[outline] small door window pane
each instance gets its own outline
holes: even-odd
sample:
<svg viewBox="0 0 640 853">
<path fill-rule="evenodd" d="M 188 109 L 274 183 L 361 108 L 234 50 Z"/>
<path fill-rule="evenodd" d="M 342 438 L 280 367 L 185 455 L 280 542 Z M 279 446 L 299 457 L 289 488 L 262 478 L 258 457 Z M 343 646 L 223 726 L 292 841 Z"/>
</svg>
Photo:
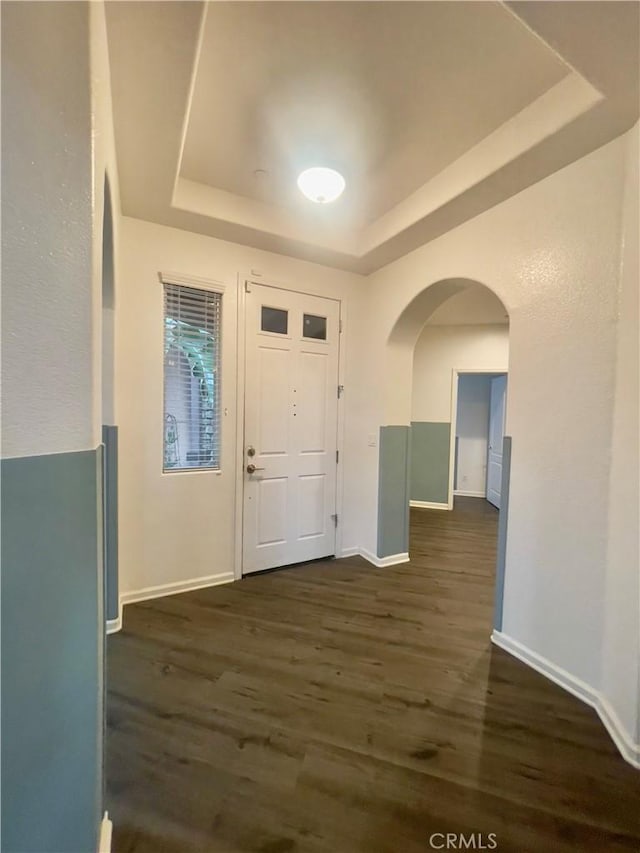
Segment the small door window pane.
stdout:
<svg viewBox="0 0 640 853">
<path fill-rule="evenodd" d="M 264 306 L 262 306 L 261 321 L 261 330 L 267 332 L 282 334 L 287 334 L 288 330 L 288 313 L 286 310 Z"/>
<path fill-rule="evenodd" d="M 303 337 L 323 340 L 327 340 L 327 321 L 326 317 L 307 314 L 304 314 L 303 323 Z"/>
</svg>

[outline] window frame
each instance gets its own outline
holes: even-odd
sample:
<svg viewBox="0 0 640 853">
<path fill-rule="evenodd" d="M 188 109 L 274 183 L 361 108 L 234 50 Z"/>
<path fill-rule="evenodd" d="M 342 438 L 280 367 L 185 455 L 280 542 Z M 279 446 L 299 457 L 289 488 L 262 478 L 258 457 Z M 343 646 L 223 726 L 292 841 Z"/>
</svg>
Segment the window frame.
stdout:
<svg viewBox="0 0 640 853">
<path fill-rule="evenodd" d="M 303 312 L 302 317 L 302 331 L 301 338 L 308 342 L 314 342 L 320 344 L 329 344 L 329 339 L 328 335 L 329 331 L 328 321 L 328 317 L 318 314 L 311 314 L 307 312 Z M 316 319 L 321 319 L 325 321 L 324 331 L 326 336 L 320 337 L 309 336 L 304 334 L 304 323 L 306 317 L 312 317 Z"/>
<path fill-rule="evenodd" d="M 277 306 L 261 304 L 260 306 L 259 321 L 259 334 L 268 335 L 283 339 L 291 339 L 290 326 L 290 312 L 289 308 L 282 308 Z M 284 332 L 275 332 L 275 331 L 263 328 L 264 314 L 265 309 L 272 311 L 277 311 L 285 313 L 287 330 Z"/>
<path fill-rule="evenodd" d="M 158 272 L 158 279 L 162 286 L 160 291 L 161 309 L 160 337 L 162 373 L 161 412 L 160 423 L 161 435 L 160 448 L 162 476 L 206 474 L 222 475 L 222 467 L 224 433 L 223 420 L 224 407 L 223 402 L 225 384 L 222 380 L 222 375 L 224 335 L 223 331 L 224 315 L 224 301 L 225 285 L 220 281 L 170 272 Z M 218 419 L 218 464 L 214 467 L 205 467 L 201 466 L 170 468 L 165 467 L 165 359 L 164 347 L 165 343 L 165 301 L 166 285 L 188 288 L 220 295 L 220 316 L 218 342 L 218 385 L 219 389 L 217 397 Z"/>
</svg>

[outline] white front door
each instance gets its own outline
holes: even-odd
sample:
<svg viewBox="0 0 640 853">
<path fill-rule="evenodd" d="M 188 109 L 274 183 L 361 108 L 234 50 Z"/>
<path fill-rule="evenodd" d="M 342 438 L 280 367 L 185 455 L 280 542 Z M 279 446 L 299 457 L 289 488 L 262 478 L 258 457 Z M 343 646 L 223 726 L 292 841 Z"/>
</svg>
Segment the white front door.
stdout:
<svg viewBox="0 0 640 853">
<path fill-rule="evenodd" d="M 339 323 L 341 310 L 337 301 L 250 283 L 246 297 L 246 351 L 243 546 L 243 574 L 328 556 L 335 555 Z"/>
<path fill-rule="evenodd" d="M 501 500 L 502 461 L 503 449 L 503 441 L 505 426 L 507 377 L 504 375 L 491 379 L 490 404 L 489 435 L 487 474 L 487 489 L 486 494 L 487 500 L 499 509 Z"/>
</svg>

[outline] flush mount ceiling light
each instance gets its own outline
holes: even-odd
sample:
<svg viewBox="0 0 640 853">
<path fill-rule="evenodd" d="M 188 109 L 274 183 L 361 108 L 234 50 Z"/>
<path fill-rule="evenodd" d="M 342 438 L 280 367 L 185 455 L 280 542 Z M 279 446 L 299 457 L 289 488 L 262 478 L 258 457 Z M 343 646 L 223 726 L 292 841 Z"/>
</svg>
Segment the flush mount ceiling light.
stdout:
<svg viewBox="0 0 640 853">
<path fill-rule="evenodd" d="M 302 172 L 298 177 L 297 184 L 302 193 L 309 199 L 317 203 L 329 203 L 335 201 L 342 193 L 345 187 L 345 178 L 338 172 L 328 167 L 312 167 Z"/>
</svg>

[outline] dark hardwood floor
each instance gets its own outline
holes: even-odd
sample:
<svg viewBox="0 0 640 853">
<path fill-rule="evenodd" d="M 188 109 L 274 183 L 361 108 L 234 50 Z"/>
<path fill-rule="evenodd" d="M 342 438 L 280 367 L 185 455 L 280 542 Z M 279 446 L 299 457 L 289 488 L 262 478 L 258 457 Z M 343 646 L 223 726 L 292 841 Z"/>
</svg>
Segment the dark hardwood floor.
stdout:
<svg viewBox="0 0 640 853">
<path fill-rule="evenodd" d="M 412 510 L 411 563 L 378 570 L 359 558 L 313 564 L 252 577 L 239 583 L 127 606 L 122 631 L 108 640 L 107 804 L 115 825 L 113 853 L 245 853 L 411 853 L 436 849 L 446 841 L 439 833 L 476 833 L 475 848 L 511 851 L 638 851 L 640 847 L 640 774 L 623 761 L 592 710 L 490 643 L 497 512 L 481 499 L 459 499 L 454 513 Z"/>
</svg>

